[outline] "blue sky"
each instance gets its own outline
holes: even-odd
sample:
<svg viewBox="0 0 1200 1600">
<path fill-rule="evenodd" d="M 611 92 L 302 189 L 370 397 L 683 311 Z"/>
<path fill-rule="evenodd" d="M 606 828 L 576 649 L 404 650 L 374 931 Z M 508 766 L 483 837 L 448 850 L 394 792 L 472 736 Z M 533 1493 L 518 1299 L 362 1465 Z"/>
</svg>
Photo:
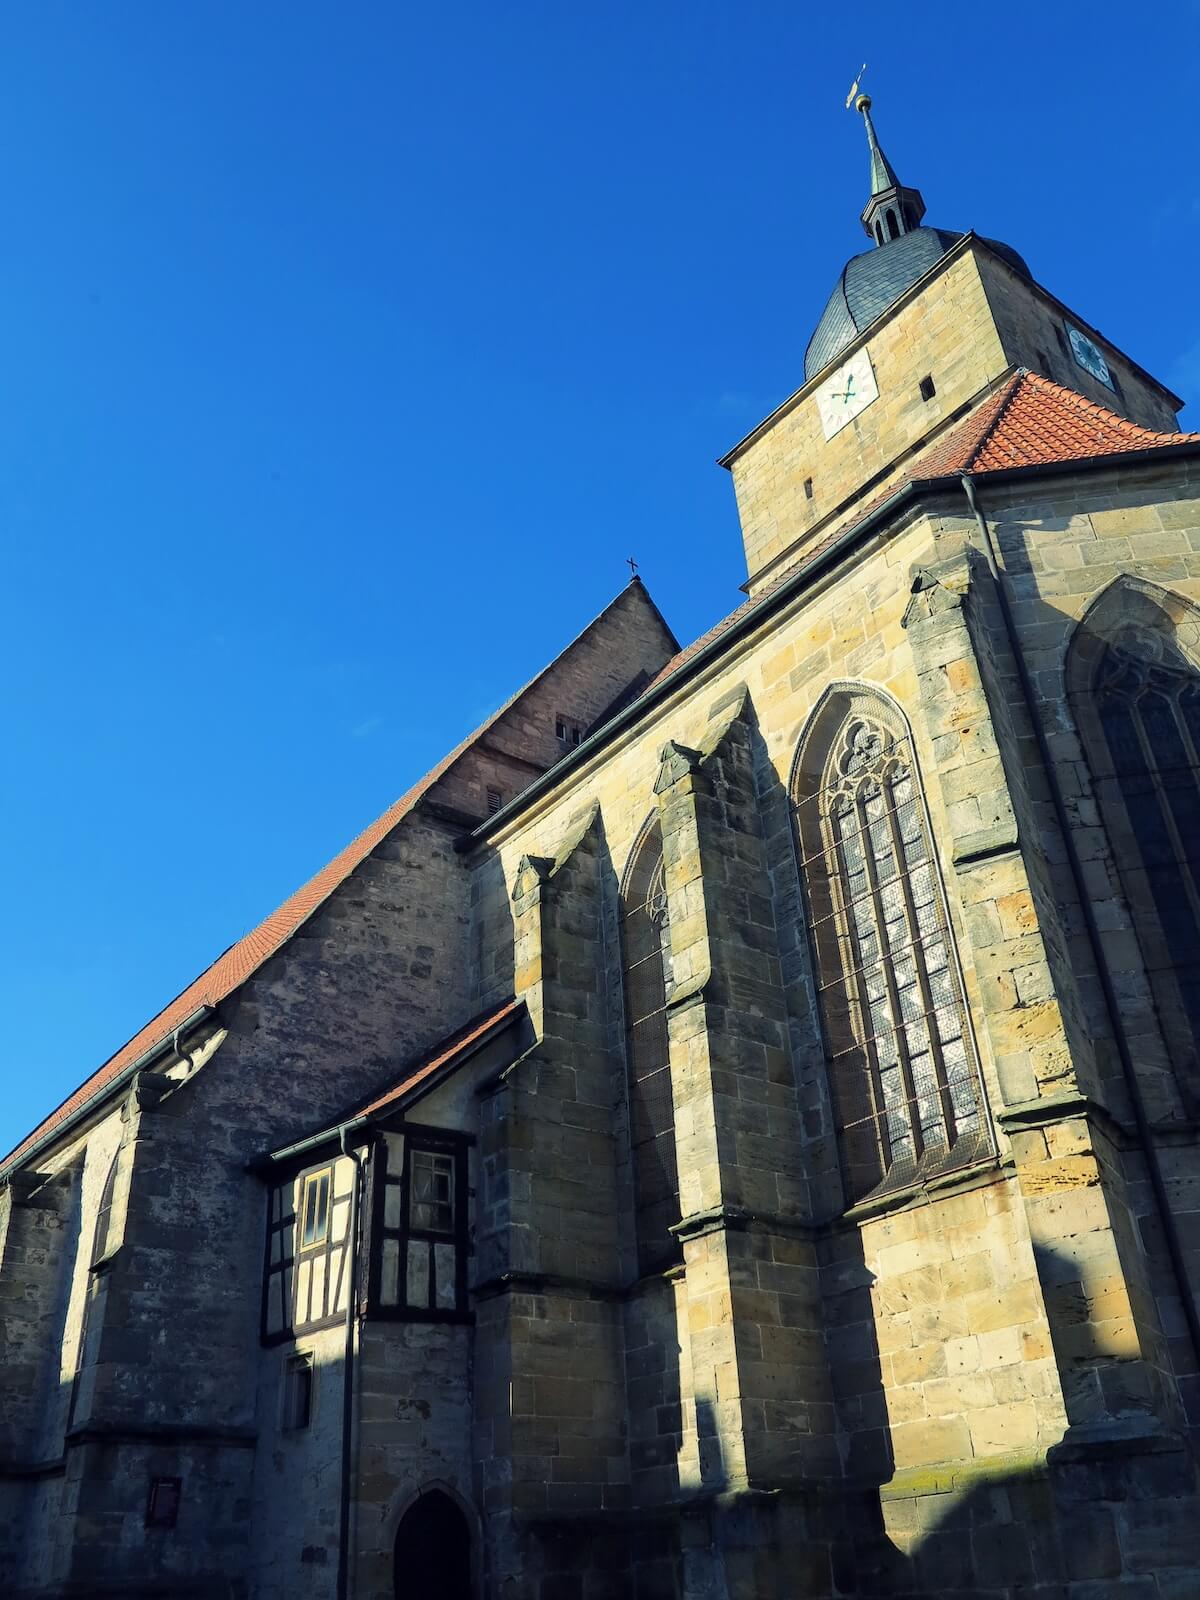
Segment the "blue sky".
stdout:
<svg viewBox="0 0 1200 1600">
<path fill-rule="evenodd" d="M 861 127 L 841 103 L 864 56 L 882 142 L 904 180 L 924 189 L 929 222 L 999 236 L 1022 250 L 1038 279 L 1184 395 L 1200 392 L 1200 201 L 1195 180 L 1196 6 L 1157 7 L 1152 28 L 1131 27 L 1128 5 L 804 6 L 779 0 L 611 0 L 606 4 L 352 4 L 39 0 L 0 17 L 0 513 L 8 774 L 2 1151 L 568 640 L 626 582 L 628 554 L 684 640 L 736 605 L 744 572 L 730 483 L 713 459 L 801 382 L 805 342 L 845 257 L 858 250 L 867 165 Z"/>
</svg>

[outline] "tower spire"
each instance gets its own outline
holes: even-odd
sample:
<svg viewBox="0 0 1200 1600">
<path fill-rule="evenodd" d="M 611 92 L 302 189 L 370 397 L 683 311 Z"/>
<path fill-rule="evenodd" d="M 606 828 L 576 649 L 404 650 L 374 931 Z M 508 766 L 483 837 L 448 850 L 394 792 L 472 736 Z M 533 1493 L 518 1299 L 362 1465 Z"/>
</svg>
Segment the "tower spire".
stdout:
<svg viewBox="0 0 1200 1600">
<path fill-rule="evenodd" d="M 870 198 L 860 217 L 864 230 L 881 247 L 920 226 L 926 207 L 919 190 L 904 186 L 880 146 L 871 117 L 872 97 L 860 92 L 853 100 L 854 107 L 863 116 L 870 157 Z"/>
</svg>

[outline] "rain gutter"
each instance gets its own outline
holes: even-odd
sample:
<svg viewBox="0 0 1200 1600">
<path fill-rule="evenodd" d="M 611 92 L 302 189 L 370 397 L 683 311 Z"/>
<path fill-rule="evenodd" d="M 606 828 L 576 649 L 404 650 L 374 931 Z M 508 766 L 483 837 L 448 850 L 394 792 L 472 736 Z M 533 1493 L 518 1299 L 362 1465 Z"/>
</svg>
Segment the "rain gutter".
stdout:
<svg viewBox="0 0 1200 1600">
<path fill-rule="evenodd" d="M 147 1049 L 100 1090 L 18 1155 L 16 1151 L 0 1168 L 0 1181 L 8 1177 L 10 1173 L 26 1165 L 47 1146 L 55 1142 L 123 1090 L 135 1075 L 159 1059 L 172 1053 L 179 1054 L 178 1040 L 215 1012 L 215 1007 L 205 1004 L 191 1014 L 164 1039 Z"/>
</svg>

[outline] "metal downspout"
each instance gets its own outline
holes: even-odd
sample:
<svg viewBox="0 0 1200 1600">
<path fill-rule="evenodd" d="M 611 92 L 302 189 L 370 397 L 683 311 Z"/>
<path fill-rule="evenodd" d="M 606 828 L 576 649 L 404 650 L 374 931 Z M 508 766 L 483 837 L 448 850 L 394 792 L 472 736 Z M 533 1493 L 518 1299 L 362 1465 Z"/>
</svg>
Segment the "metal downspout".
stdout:
<svg viewBox="0 0 1200 1600">
<path fill-rule="evenodd" d="M 1152 1136 L 1139 1081 L 1105 951 L 1052 754 L 1050 750 L 989 527 L 980 507 L 972 477 L 964 472 L 961 482 L 980 534 L 984 553 L 997 595 L 1005 634 L 1015 665 L 1025 708 L 1034 734 L 1101 987 L 1110 1024 L 1119 1055 L 1139 1139 L 1155 1199 L 1194 1354 L 1200 1364 L 1200 1320 L 1190 1286 L 1179 1236 Z"/>
<path fill-rule="evenodd" d="M 356 1332 L 358 1285 L 360 1196 L 365 1168 L 357 1150 L 352 1155 L 346 1138 L 352 1124 L 346 1124 L 338 1131 L 341 1153 L 354 1161 L 355 1174 L 351 1197 L 348 1240 L 350 1255 L 344 1346 L 338 1564 L 336 1582 L 337 1600 L 347 1600 L 350 1586 L 350 1555 L 351 1495 L 353 1462 Z"/>
</svg>

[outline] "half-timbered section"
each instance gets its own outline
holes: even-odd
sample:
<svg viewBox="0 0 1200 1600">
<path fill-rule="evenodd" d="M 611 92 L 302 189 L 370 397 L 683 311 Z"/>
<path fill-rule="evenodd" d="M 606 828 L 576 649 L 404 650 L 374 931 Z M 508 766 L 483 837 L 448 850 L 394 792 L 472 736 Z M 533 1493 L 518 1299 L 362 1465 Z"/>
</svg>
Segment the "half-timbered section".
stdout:
<svg viewBox="0 0 1200 1600">
<path fill-rule="evenodd" d="M 314 1165 L 306 1165 L 289 1177 L 272 1185 L 269 1191 L 262 1329 L 263 1340 L 275 1342 L 293 1337 L 296 1333 L 325 1328 L 345 1318 L 350 1292 L 350 1226 L 356 1167 L 349 1157 L 331 1156 Z"/>
</svg>

